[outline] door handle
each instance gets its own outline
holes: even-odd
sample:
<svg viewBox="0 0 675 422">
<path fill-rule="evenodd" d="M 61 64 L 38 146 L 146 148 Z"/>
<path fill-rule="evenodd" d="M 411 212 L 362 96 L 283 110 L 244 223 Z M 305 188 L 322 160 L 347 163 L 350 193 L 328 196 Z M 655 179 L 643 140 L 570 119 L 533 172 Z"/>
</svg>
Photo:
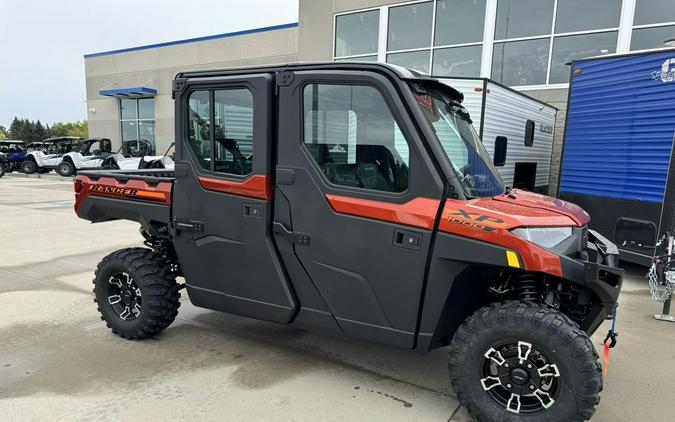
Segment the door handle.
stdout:
<svg viewBox="0 0 675 422">
<path fill-rule="evenodd" d="M 422 238 L 422 234 L 416 232 L 399 229 L 395 229 L 394 233 L 393 244 L 394 246 L 417 251 L 421 250 Z"/>
<path fill-rule="evenodd" d="M 297 233 L 289 230 L 283 223 L 277 222 L 273 222 L 273 232 L 293 244 L 297 244 L 305 246 L 309 246 L 311 242 L 311 236 L 305 233 Z"/>
</svg>

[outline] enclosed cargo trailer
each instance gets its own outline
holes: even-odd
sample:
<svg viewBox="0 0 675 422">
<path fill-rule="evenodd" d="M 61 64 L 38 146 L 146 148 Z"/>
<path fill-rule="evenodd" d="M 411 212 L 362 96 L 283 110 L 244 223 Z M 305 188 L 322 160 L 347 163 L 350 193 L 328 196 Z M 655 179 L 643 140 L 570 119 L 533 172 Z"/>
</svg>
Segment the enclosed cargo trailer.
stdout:
<svg viewBox="0 0 675 422">
<path fill-rule="evenodd" d="M 590 227 L 598 231 L 617 244 L 624 260 L 649 266 L 658 237 L 669 231 L 673 232 L 675 201 L 675 188 L 674 165 L 672 158 L 675 133 L 675 49 L 657 49 L 625 54 L 604 56 L 573 61 L 571 68 L 570 90 L 560 182 L 560 197 L 580 205 L 591 214 Z"/>
</svg>

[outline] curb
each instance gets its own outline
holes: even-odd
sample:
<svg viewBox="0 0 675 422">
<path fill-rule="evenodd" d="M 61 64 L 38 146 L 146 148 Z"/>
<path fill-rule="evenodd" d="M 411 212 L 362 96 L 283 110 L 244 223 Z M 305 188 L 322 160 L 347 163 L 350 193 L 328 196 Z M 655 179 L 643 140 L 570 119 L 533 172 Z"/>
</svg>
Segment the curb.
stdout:
<svg viewBox="0 0 675 422">
<path fill-rule="evenodd" d="M 53 180 L 62 181 L 73 181 L 74 177 L 64 177 L 57 174 L 53 174 L 47 173 L 40 174 L 38 173 L 28 174 L 17 172 L 12 172 L 10 173 L 5 173 L 4 177 L 24 178 L 39 179 Z"/>
</svg>

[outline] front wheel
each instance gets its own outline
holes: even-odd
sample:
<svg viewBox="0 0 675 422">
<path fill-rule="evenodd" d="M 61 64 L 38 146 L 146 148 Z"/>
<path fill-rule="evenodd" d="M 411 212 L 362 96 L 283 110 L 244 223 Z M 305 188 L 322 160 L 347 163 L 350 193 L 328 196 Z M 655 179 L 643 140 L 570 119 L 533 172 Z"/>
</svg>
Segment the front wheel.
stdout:
<svg viewBox="0 0 675 422">
<path fill-rule="evenodd" d="M 58 164 L 57 171 L 61 176 L 66 177 L 72 176 L 75 172 L 76 170 L 74 166 L 71 162 L 66 161 L 62 161 L 59 165 Z"/>
<path fill-rule="evenodd" d="M 509 301 L 490 305 L 477 311 L 463 323 L 453 338 L 449 353 L 449 364 L 451 383 L 460 401 L 478 421 L 576 421 L 580 422 L 591 418 L 600 399 L 599 393 L 602 389 L 601 367 L 598 362 L 598 356 L 588 336 L 566 316 L 548 307 L 526 302 Z"/>
<path fill-rule="evenodd" d="M 20 168 L 22 173 L 29 174 L 35 173 L 37 169 L 37 165 L 34 161 L 30 160 L 27 160 L 23 161 Z"/>
<path fill-rule="evenodd" d="M 117 251 L 105 257 L 99 264 L 95 273 L 94 284 L 95 301 L 102 318 L 113 333 L 127 339 L 142 339 L 154 336 L 169 326 L 177 315 L 180 304 L 179 286 L 176 282 L 170 263 L 152 250 L 144 248 L 129 248 Z"/>
</svg>

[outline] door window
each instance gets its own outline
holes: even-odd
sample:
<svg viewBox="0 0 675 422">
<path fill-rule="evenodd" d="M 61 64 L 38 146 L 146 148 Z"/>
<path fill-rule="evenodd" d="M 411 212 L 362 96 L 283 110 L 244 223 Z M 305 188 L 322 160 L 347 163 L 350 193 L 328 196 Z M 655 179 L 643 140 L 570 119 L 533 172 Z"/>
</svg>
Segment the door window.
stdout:
<svg viewBox="0 0 675 422">
<path fill-rule="evenodd" d="M 206 170 L 242 176 L 252 173 L 253 151 L 253 98 L 251 92 L 245 88 L 233 89 L 210 91 L 196 91 L 191 94 L 188 101 L 189 108 L 188 127 L 188 141 L 201 167 Z"/>
<path fill-rule="evenodd" d="M 304 87 L 304 144 L 328 181 L 337 185 L 391 192 L 404 192 L 408 187 L 409 159 L 409 150 L 408 143 L 379 91 L 373 87 L 361 85 L 311 84 Z"/>
</svg>

